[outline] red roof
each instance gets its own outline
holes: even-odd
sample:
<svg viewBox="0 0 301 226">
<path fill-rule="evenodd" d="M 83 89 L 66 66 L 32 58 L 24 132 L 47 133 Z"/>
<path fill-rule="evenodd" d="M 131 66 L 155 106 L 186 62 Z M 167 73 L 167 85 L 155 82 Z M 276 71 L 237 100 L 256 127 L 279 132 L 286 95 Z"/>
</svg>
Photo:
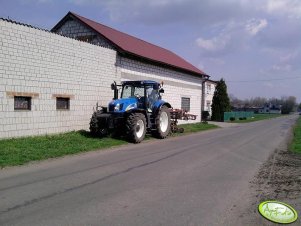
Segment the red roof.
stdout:
<svg viewBox="0 0 301 226">
<path fill-rule="evenodd" d="M 182 58 L 170 51 L 161 47 L 152 44 L 145 41 L 132 36 L 109 27 L 86 18 L 71 12 L 70 12 L 50 31 L 56 31 L 61 25 L 70 15 L 76 18 L 83 23 L 110 41 L 116 46 L 118 51 L 121 51 L 132 55 L 141 57 L 158 63 L 162 63 L 166 65 L 180 69 L 200 75 L 205 75 L 207 74 L 196 67 L 186 61 Z"/>
</svg>

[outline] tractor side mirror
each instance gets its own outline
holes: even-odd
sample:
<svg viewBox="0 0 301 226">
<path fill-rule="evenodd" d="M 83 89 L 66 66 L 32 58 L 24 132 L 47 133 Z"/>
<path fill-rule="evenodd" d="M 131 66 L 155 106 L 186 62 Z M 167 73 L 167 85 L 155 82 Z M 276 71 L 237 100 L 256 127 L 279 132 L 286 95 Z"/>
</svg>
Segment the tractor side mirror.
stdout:
<svg viewBox="0 0 301 226">
<path fill-rule="evenodd" d="M 115 82 L 111 84 L 111 89 L 114 90 L 116 89 L 116 82 Z"/>
<path fill-rule="evenodd" d="M 159 91 L 159 93 L 164 93 L 164 89 L 162 87 Z"/>
</svg>

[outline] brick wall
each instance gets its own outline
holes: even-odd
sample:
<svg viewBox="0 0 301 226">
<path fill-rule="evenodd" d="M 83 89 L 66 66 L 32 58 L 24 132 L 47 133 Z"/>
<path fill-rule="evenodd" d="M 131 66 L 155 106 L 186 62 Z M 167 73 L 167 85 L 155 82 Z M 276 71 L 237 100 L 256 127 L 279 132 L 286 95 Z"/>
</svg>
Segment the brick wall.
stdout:
<svg viewBox="0 0 301 226">
<path fill-rule="evenodd" d="M 190 113 L 193 114 L 198 115 L 196 121 L 180 121 L 180 123 L 188 123 L 200 121 L 201 110 L 202 78 L 188 74 L 179 72 L 169 69 L 158 66 L 145 63 L 118 56 L 117 64 L 121 71 L 121 76 L 122 80 L 140 80 L 144 79 L 149 80 L 154 80 L 158 82 L 164 81 L 164 90 L 163 99 L 171 104 L 173 108 L 181 109 L 181 98 L 183 97 L 190 98 Z"/>
<path fill-rule="evenodd" d="M 115 66 L 116 60 L 116 52 L 113 50 L 97 46 L 65 37 L 45 31 L 2 20 L 0 20 L 0 138 L 4 138 L 62 132 L 73 130 L 88 129 L 91 115 L 96 102 L 106 105 L 113 95 L 110 86 L 113 80 L 120 81 L 120 70 Z M 32 100 L 32 105 L 31 110 L 14 110 L 14 95 L 21 96 L 31 96 Z M 56 110 L 56 97 L 70 97 L 70 110 Z"/>
</svg>

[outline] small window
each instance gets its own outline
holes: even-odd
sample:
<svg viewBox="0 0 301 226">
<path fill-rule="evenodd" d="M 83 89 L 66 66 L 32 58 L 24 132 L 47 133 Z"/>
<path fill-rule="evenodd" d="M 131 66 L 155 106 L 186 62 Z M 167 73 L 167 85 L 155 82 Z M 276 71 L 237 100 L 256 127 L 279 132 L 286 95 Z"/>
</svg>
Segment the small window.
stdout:
<svg viewBox="0 0 301 226">
<path fill-rule="evenodd" d="M 70 98 L 57 97 L 56 100 L 56 106 L 57 110 L 69 110 L 70 108 Z"/>
<path fill-rule="evenodd" d="M 211 92 L 211 85 L 209 84 L 207 84 L 207 94 L 210 94 Z"/>
<path fill-rule="evenodd" d="M 95 37 L 95 35 L 87 35 L 83 36 L 77 36 L 76 40 L 77 39 L 81 41 L 88 42 L 90 42 L 88 43 L 92 42 L 92 41 Z"/>
<path fill-rule="evenodd" d="M 18 96 L 14 96 L 14 110 L 31 110 L 31 97 Z"/>
<path fill-rule="evenodd" d="M 211 107 L 211 102 L 209 101 L 206 102 L 207 107 L 207 111 L 209 111 L 210 113 Z"/>
<path fill-rule="evenodd" d="M 186 111 L 189 112 L 190 110 L 190 98 L 182 97 L 181 100 L 181 109 Z"/>
</svg>

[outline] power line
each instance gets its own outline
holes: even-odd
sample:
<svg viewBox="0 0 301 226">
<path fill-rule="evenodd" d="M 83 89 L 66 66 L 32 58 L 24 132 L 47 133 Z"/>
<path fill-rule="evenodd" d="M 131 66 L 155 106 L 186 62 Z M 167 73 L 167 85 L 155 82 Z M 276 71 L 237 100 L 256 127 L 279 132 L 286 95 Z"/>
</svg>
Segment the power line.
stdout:
<svg viewBox="0 0 301 226">
<path fill-rule="evenodd" d="M 239 83 L 248 82 L 260 82 L 273 81 L 288 80 L 293 79 L 297 79 L 301 78 L 301 76 L 297 76 L 295 77 L 290 77 L 275 79 L 266 79 L 250 80 L 239 80 L 235 81 L 235 80 L 230 81 L 232 80 L 228 81 L 226 79 L 226 82 L 231 82 L 235 83 L 235 82 Z"/>
</svg>

